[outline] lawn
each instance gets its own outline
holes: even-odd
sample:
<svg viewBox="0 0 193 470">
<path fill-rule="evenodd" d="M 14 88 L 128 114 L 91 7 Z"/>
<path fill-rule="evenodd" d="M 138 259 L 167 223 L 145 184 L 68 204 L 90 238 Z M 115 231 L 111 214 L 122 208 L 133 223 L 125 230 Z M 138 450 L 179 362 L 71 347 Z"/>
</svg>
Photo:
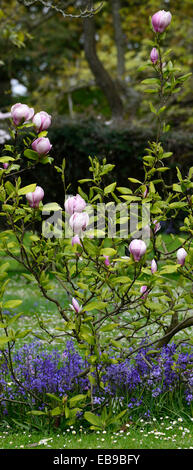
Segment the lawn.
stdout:
<svg viewBox="0 0 193 470">
<path fill-rule="evenodd" d="M 92 432 L 83 429 L 75 430 L 72 425 L 64 432 L 58 431 L 49 433 L 45 431 L 41 432 L 34 432 L 26 431 L 14 432 L 8 427 L 5 431 L 0 431 L 1 449 L 56 449 L 193 449 L 193 420 L 176 417 L 176 419 L 171 419 L 171 417 L 166 416 L 159 420 L 153 419 L 147 424 L 141 419 L 137 425 L 131 424 L 126 425 L 123 429 L 115 432 L 103 431 Z"/>
</svg>

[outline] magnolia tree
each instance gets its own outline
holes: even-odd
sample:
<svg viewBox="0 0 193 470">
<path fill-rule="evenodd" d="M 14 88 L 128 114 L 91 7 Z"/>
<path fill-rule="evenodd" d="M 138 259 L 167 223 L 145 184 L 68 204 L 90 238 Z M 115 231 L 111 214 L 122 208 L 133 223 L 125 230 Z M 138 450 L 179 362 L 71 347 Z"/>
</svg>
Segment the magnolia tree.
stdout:
<svg viewBox="0 0 193 470">
<path fill-rule="evenodd" d="M 190 328 L 193 324 L 192 264 L 193 258 L 192 239 L 193 235 L 192 192 L 193 167 L 188 169 L 184 177 L 176 167 L 176 184 L 169 185 L 167 175 L 170 169 L 166 164 L 173 153 L 165 151 L 160 141 L 162 133 L 167 132 L 166 111 L 171 95 L 178 92 L 189 75 L 181 75 L 169 57 L 172 50 L 166 50 L 166 29 L 171 25 L 171 12 L 159 11 L 152 16 L 151 21 L 153 40 L 149 59 L 143 68 L 148 70 L 148 78 L 143 80 L 144 91 L 157 97 L 149 104 L 157 124 L 157 134 L 146 150 L 143 160 L 144 175 L 143 182 L 130 177 L 128 187 L 119 187 L 115 181 L 106 187 L 105 182 L 106 175 L 112 171 L 114 166 L 96 158 L 90 158 L 90 179 L 81 180 L 78 195 L 69 195 L 65 180 L 65 160 L 60 167 L 54 165 L 53 150 L 48 136 L 48 129 L 51 124 L 51 116 L 42 111 L 36 113 L 25 104 L 17 103 L 11 108 L 12 126 L 11 131 L 12 145 L 5 145 L 1 159 L 0 183 L 1 216 L 6 219 L 7 229 L 0 233 L 0 248 L 10 260 L 17 260 L 23 267 L 23 276 L 35 286 L 48 301 L 54 304 L 64 324 L 51 324 L 51 330 L 37 314 L 39 326 L 50 341 L 66 341 L 69 337 L 73 339 L 80 352 L 87 360 L 85 370 L 80 374 L 87 376 L 90 381 L 90 395 L 92 403 L 92 390 L 95 385 L 102 389 L 104 385 L 101 379 L 104 368 L 109 364 L 130 357 L 142 348 L 144 337 L 150 350 L 149 363 L 159 349 L 173 338 L 179 342 L 182 338 L 192 341 Z M 28 330 L 20 332 L 13 327 L 20 313 L 8 319 L 3 313 L 4 309 L 18 307 L 22 300 L 5 301 L 4 296 L 9 281 L 7 277 L 8 261 L 0 266 L 1 293 L 0 328 L 0 346 L 7 359 L 14 380 L 19 384 L 19 380 L 14 371 L 12 359 L 12 349 L 18 339 L 28 334 Z M 61 174 L 64 188 L 64 208 L 54 202 L 44 205 L 44 197 L 49 188 L 42 188 L 34 183 L 23 188 L 21 177 L 23 170 L 40 165 L 52 164 L 57 172 Z M 160 230 L 162 222 L 175 217 L 183 213 L 183 224 L 171 250 Z M 68 307 L 54 295 L 53 277 L 59 283 L 68 301 Z M 23 152 L 18 154 L 18 135 L 23 138 Z M 43 219 L 41 234 L 37 228 Z M 109 353 L 110 349 L 115 351 L 114 357 Z"/>
</svg>

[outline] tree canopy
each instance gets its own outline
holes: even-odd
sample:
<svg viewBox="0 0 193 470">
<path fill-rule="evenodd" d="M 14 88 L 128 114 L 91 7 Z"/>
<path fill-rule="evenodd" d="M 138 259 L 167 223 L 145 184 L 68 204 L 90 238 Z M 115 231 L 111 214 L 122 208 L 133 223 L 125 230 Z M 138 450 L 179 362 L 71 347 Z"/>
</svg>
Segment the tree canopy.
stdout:
<svg viewBox="0 0 193 470">
<path fill-rule="evenodd" d="M 101 2 L 75 1 L 12 0 L 8 2 L 1 0 L 0 5 L 0 34 L 1 56 L 0 69 L 1 91 L 1 108 L 8 107 L 13 101 L 10 82 L 13 78 L 27 88 L 27 99 L 33 104 L 53 111 L 57 114 L 74 116 L 78 114 L 94 115 L 109 119 L 114 115 L 118 115 L 129 121 L 146 123 L 150 119 L 149 108 L 144 91 L 140 84 L 141 78 L 148 78 L 148 68 L 142 68 L 148 63 L 152 37 L 147 18 L 154 12 L 167 6 L 166 2 L 151 1 L 132 1 L 118 0 L 104 1 L 101 9 Z M 185 73 L 192 72 L 192 24 L 193 6 L 191 1 L 170 1 L 170 9 L 174 17 L 169 35 L 171 36 L 172 60 L 179 69 L 183 69 Z M 192 121 L 192 78 L 185 85 L 183 95 L 172 97 L 171 119 L 175 126 L 191 127 Z M 91 11 L 91 7 L 96 10 L 94 15 L 80 16 L 83 11 Z"/>
</svg>

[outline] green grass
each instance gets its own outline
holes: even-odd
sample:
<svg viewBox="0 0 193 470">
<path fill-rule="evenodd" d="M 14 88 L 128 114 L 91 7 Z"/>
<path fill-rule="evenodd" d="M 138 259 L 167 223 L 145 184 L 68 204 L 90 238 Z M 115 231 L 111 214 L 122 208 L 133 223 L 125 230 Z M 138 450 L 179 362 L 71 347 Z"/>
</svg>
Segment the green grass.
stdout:
<svg viewBox="0 0 193 470">
<path fill-rule="evenodd" d="M 34 283 L 33 287 L 20 273 L 15 273 L 11 272 L 9 275 L 10 281 L 6 288 L 6 292 L 4 296 L 4 301 L 15 299 L 22 299 L 22 304 L 16 308 L 9 310 L 5 309 L 5 314 L 10 318 L 20 312 L 22 312 L 22 316 L 13 324 L 14 328 L 22 331 L 26 329 L 30 329 L 33 331 L 25 337 L 17 341 L 17 348 L 23 345 L 24 343 L 33 341 L 40 336 L 44 340 L 48 340 L 49 338 L 47 334 L 41 330 L 38 321 L 43 320 L 45 328 L 51 333 L 55 325 L 59 326 L 63 326 L 63 321 L 54 303 L 50 302 L 42 296 L 38 288 Z M 68 306 L 70 300 L 66 295 L 64 291 L 58 283 L 54 282 L 52 295 L 60 301 L 62 305 Z"/>
<path fill-rule="evenodd" d="M 59 430 L 54 433 L 52 432 L 49 434 L 44 431 L 40 433 L 27 431 L 19 432 L 12 432 L 9 427 L 3 431 L 0 430 L 0 449 L 13 449 L 17 448 L 28 449 L 44 448 L 63 449 L 159 449 L 182 449 L 193 448 L 193 421 L 184 421 L 180 418 L 174 421 L 166 417 L 162 420 L 158 421 L 154 420 L 147 424 L 142 419 L 137 427 L 131 424 L 122 429 L 117 432 L 102 431 L 94 432 L 82 429 L 75 431 L 73 427 L 70 427 L 63 433 Z"/>
</svg>

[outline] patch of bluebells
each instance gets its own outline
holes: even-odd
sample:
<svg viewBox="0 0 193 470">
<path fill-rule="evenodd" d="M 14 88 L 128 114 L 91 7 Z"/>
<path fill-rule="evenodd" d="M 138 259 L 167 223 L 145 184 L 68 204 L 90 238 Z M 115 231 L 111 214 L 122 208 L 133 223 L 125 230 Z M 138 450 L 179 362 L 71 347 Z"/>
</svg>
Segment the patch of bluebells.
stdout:
<svg viewBox="0 0 193 470">
<path fill-rule="evenodd" d="M 117 398 L 120 405 L 125 406 L 125 402 L 129 409 L 137 408 L 143 405 L 143 397 L 149 395 L 151 399 L 155 399 L 166 392 L 173 392 L 183 390 L 184 398 L 189 406 L 193 401 L 193 347 L 183 348 L 179 351 L 174 343 L 162 348 L 157 354 L 148 349 L 144 340 L 141 350 L 133 357 L 123 360 L 111 350 L 109 354 L 109 363 L 104 365 L 101 361 L 99 367 L 104 390 L 99 389 L 97 384 L 94 388 L 93 404 L 102 405 L 105 400 Z M 21 399 L 29 401 L 29 389 L 41 398 L 41 403 L 35 403 L 34 397 L 30 402 L 40 409 L 44 409 L 46 393 L 53 393 L 59 396 L 68 395 L 72 396 L 80 393 L 86 393 L 90 387 L 89 379 L 85 376 L 79 376 L 88 366 L 87 362 L 76 350 L 72 341 L 68 341 L 62 354 L 56 349 L 48 353 L 42 343 L 37 342 L 25 345 L 13 354 L 14 374 L 23 386 L 16 384 L 6 362 L 4 354 L 0 353 L 0 397 L 3 413 L 7 412 L 7 401 L 2 399 L 17 400 Z"/>
</svg>

